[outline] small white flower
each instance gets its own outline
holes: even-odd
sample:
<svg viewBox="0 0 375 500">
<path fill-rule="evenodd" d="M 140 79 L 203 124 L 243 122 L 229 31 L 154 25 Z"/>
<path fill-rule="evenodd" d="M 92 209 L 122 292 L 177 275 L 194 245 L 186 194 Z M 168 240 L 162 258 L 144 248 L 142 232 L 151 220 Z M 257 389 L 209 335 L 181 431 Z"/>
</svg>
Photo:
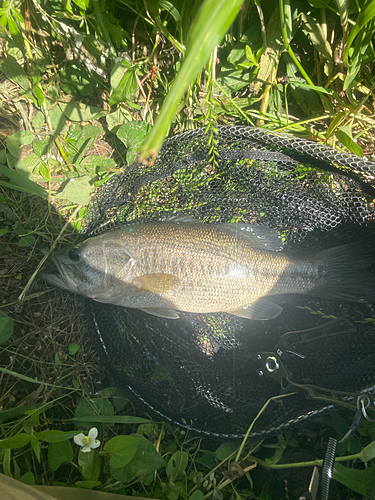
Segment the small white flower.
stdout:
<svg viewBox="0 0 375 500">
<path fill-rule="evenodd" d="M 78 445 L 82 447 L 81 451 L 85 453 L 91 451 L 91 449 L 94 449 L 100 446 L 100 442 L 97 438 L 98 432 L 97 428 L 93 427 L 89 431 L 87 436 L 82 433 L 78 434 L 79 435 L 74 436 L 74 442 Z"/>
</svg>

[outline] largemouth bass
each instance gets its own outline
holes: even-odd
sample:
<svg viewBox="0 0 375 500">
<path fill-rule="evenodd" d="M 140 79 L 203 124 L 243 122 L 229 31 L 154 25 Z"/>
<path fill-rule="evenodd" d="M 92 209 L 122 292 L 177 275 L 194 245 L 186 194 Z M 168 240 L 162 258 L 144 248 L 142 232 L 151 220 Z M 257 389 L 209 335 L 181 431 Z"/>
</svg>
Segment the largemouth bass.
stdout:
<svg viewBox="0 0 375 500">
<path fill-rule="evenodd" d="M 158 316 L 175 319 L 179 317 L 178 311 L 197 313 L 225 312 L 253 320 L 269 320 L 281 314 L 282 308 L 268 299 L 271 295 L 294 293 L 310 294 L 315 296 L 360 301 L 373 301 L 375 296 L 375 277 L 365 270 L 373 260 L 364 248 L 356 243 L 341 246 L 303 257 L 295 258 L 288 257 L 283 250 L 283 243 L 278 233 L 266 227 L 248 224 L 205 224 L 194 222 L 160 221 L 124 226 L 88 239 L 75 247 L 54 253 L 53 259 L 58 271 L 58 275 L 43 273 L 42 277 L 55 286 L 90 298 L 94 300 L 142 310 Z"/>
</svg>

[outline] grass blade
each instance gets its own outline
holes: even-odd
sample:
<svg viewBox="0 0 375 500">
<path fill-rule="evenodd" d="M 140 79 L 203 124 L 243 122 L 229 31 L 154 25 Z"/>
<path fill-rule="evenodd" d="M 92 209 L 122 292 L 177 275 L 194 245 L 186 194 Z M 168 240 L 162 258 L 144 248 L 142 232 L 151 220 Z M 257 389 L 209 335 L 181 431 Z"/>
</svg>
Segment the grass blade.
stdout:
<svg viewBox="0 0 375 500">
<path fill-rule="evenodd" d="M 43 188 L 23 175 L 14 170 L 12 170 L 5 166 L 0 164 L 0 175 L 3 175 L 7 177 L 12 181 L 19 186 L 19 190 L 25 192 L 39 196 L 44 198 L 48 198 L 48 192 Z M 18 189 L 15 186 L 14 189 Z"/>
<path fill-rule="evenodd" d="M 375 17 L 375 0 L 372 0 L 363 11 L 360 15 L 355 25 L 351 31 L 348 38 L 345 48 L 343 56 L 344 65 L 349 66 L 348 59 L 350 49 L 354 40 L 354 39 L 362 28 Z"/>
<path fill-rule="evenodd" d="M 151 156 L 154 159 L 159 151 L 180 103 L 180 101 L 191 82 L 195 79 L 209 58 L 216 45 L 220 42 L 234 20 L 244 0 L 205 0 L 199 13 L 190 30 L 185 59 L 168 95 L 153 128 L 149 134 L 143 147 L 140 153 L 140 161 L 144 160 Z"/>
</svg>

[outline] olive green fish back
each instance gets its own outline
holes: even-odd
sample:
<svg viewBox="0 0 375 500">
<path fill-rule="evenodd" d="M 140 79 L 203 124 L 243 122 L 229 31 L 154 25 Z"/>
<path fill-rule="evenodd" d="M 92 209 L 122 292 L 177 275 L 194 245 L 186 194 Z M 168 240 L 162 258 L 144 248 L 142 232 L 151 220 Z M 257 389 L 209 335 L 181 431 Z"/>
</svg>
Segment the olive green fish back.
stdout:
<svg viewBox="0 0 375 500">
<path fill-rule="evenodd" d="M 281 394 L 280 384 L 265 374 L 256 354 L 262 352 L 275 353 L 294 383 L 353 393 L 375 387 L 375 323 L 369 319 L 375 317 L 372 305 L 318 299 L 307 296 L 279 296 L 278 302 L 284 309 L 280 316 L 266 322 L 249 321 L 225 314 L 182 314 L 180 320 L 169 320 L 148 315 L 140 311 L 87 301 L 87 309 L 93 332 L 99 337 L 102 356 L 119 384 L 124 386 L 162 417 L 209 434 L 242 435 L 268 398 Z M 186 215 L 205 223 L 240 222 L 255 223 L 273 228 L 282 234 L 286 250 L 293 254 L 314 252 L 342 244 L 362 240 L 369 244 L 375 244 L 374 187 L 375 164 L 300 138 L 242 126 L 219 126 L 214 152 L 210 150 L 209 138 L 201 128 L 167 139 L 154 166 L 133 164 L 102 186 L 90 206 L 83 226 L 83 236 L 88 237 L 128 223 L 166 219 Z M 302 394 L 283 398 L 282 403 L 272 402 L 254 427 L 253 434 L 268 434 L 305 420 L 332 408 L 330 400 L 306 400 Z"/>
</svg>

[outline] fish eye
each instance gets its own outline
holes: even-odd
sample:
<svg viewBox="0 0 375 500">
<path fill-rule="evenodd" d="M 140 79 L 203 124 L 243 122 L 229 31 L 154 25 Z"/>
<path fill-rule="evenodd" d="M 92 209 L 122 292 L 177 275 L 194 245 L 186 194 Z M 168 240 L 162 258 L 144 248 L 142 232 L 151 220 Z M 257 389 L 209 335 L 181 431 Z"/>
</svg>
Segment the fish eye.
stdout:
<svg viewBox="0 0 375 500">
<path fill-rule="evenodd" d="M 73 248 L 68 251 L 68 257 L 73 261 L 78 261 L 80 258 L 80 250 L 76 248 Z"/>
</svg>

